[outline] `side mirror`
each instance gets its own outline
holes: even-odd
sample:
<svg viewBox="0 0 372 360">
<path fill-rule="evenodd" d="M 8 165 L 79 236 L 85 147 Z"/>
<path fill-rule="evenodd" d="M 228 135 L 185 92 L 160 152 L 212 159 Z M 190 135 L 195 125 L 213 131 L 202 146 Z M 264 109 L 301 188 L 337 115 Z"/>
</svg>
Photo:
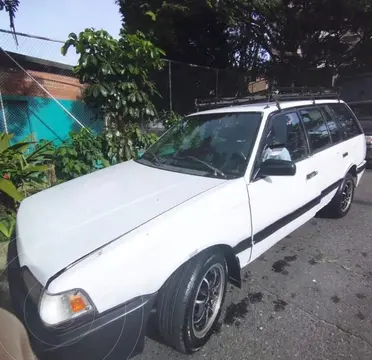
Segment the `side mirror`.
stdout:
<svg viewBox="0 0 372 360">
<path fill-rule="evenodd" d="M 266 161 L 262 162 L 260 167 L 259 174 L 259 175 L 264 177 L 267 176 L 294 176 L 296 173 L 296 164 L 291 161 L 282 160 L 276 159 L 267 159 Z"/>
</svg>

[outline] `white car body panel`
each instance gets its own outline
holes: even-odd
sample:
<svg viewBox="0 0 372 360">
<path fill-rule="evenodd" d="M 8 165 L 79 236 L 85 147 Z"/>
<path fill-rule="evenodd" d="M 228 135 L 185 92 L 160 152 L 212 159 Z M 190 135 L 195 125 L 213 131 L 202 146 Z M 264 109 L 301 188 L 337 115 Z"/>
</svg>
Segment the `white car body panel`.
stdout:
<svg viewBox="0 0 372 360">
<path fill-rule="evenodd" d="M 253 260 L 266 251 L 277 242 L 281 237 L 282 233 L 277 230 L 268 238 L 264 231 L 281 219 L 287 216 L 311 201 L 320 195 L 319 187 L 313 185 L 314 179 L 306 180 L 306 175 L 312 171 L 312 159 L 305 159 L 297 164 L 297 170 L 296 175 L 288 177 L 287 176 L 279 177 L 269 177 L 252 182 L 248 186 L 251 204 L 254 243 L 252 257 Z M 305 221 L 315 215 L 317 209 L 312 208 L 308 216 L 305 216 Z M 289 225 L 289 229 L 293 228 Z"/>
<path fill-rule="evenodd" d="M 17 215 L 18 252 L 21 266 L 27 265 L 38 281 L 45 285 L 49 278 L 65 267 L 91 252 L 189 199 L 224 182 L 224 180 L 189 175 L 157 169 L 139 164 L 133 160 L 93 173 L 48 189 L 24 200 Z"/>
</svg>

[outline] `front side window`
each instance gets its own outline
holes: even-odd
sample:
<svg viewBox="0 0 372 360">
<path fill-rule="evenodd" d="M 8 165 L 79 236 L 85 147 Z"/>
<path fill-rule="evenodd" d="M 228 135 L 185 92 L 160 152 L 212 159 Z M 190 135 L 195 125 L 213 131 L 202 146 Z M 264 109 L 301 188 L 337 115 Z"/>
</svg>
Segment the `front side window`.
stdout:
<svg viewBox="0 0 372 360">
<path fill-rule="evenodd" d="M 266 139 L 265 149 L 261 160 L 263 161 L 274 158 L 282 160 L 297 162 L 303 159 L 307 156 L 307 146 L 304 131 L 296 112 L 291 113 L 287 113 L 275 115 L 272 117 Z"/>
<path fill-rule="evenodd" d="M 306 129 L 311 148 L 313 152 L 317 152 L 323 150 L 331 144 L 331 140 L 329 131 L 327 126 L 324 120 L 321 110 L 318 108 L 310 108 L 299 111 Z"/>
<path fill-rule="evenodd" d="M 354 115 L 348 108 L 345 104 L 341 103 L 335 103 L 327 105 L 332 109 L 336 116 L 337 120 L 341 126 L 345 140 L 358 135 L 362 133 L 357 123 L 357 121 Z"/>
<path fill-rule="evenodd" d="M 255 142 L 262 117 L 262 113 L 254 112 L 233 113 L 201 114 L 187 117 L 172 128 L 142 155 L 138 162 L 165 170 L 182 172 L 196 175 L 229 178 L 234 178 L 243 176 Z"/>
</svg>

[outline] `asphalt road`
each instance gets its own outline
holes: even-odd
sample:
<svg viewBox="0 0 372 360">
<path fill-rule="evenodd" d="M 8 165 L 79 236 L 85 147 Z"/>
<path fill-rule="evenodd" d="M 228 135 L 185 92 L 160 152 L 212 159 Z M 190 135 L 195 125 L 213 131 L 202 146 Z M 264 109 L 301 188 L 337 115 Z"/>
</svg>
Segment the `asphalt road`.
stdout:
<svg viewBox="0 0 372 360">
<path fill-rule="evenodd" d="M 182 355 L 154 340 L 147 338 L 144 353 L 134 359 L 139 360 L 166 360 L 171 359 L 192 360 L 211 359 L 215 360 L 270 359 L 330 360 L 351 359 L 372 359 L 372 171 L 365 174 L 355 196 L 353 207 L 345 219 L 339 220 L 314 219 L 279 243 L 260 258 L 243 270 L 244 285 L 241 291 L 230 286 L 225 302 L 225 308 L 218 327 L 209 342 L 202 350 L 191 356 Z M 7 306 L 6 285 L 4 277 L 0 275 L 0 305 Z"/>
<path fill-rule="evenodd" d="M 243 271 L 244 285 L 242 289 L 238 290 L 231 287 L 225 301 L 225 310 L 221 318 L 221 323 L 207 345 L 197 353 L 191 356 L 182 355 L 151 339 L 147 339 L 144 353 L 135 360 L 155 360 L 178 359 L 199 360 L 270 359 L 328 359 L 372 359 L 372 171 L 364 174 L 362 181 L 356 192 L 352 209 L 345 219 L 339 220 L 314 219 L 279 243 Z"/>
</svg>

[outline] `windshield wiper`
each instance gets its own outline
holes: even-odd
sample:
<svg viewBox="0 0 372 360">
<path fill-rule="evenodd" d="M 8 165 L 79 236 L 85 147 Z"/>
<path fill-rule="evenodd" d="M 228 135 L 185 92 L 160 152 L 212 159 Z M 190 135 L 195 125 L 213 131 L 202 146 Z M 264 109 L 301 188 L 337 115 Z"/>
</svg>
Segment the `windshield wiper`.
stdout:
<svg viewBox="0 0 372 360">
<path fill-rule="evenodd" d="M 217 174 L 221 176 L 226 177 L 226 176 L 223 171 L 203 161 L 196 157 L 190 156 L 181 157 L 177 156 L 172 156 L 176 159 L 191 159 L 200 163 L 204 165 L 210 169 L 214 171 L 214 175 L 217 176 Z"/>
</svg>

